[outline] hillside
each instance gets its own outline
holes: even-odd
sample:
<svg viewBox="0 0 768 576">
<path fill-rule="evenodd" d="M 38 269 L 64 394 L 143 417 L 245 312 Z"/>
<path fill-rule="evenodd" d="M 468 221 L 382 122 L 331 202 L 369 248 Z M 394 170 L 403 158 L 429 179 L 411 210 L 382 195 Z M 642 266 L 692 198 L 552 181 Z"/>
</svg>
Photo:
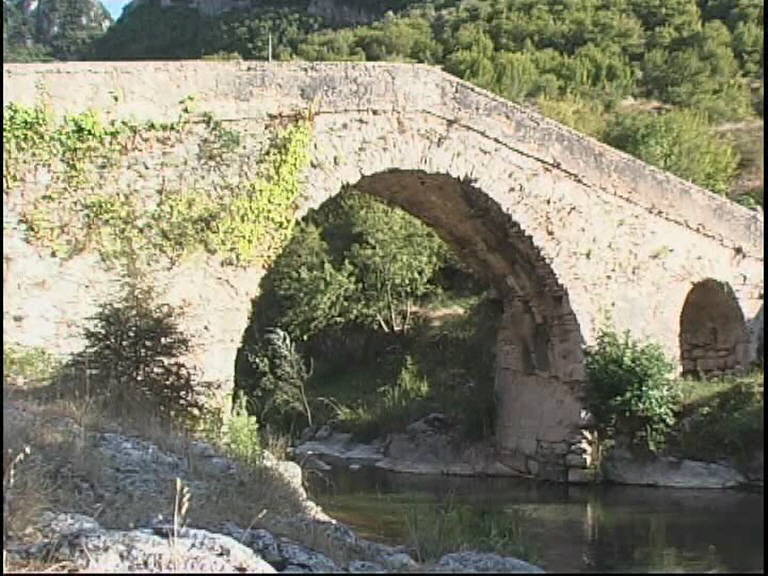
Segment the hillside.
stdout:
<svg viewBox="0 0 768 576">
<path fill-rule="evenodd" d="M 3 2 L 3 62 L 19 62 L 49 60 L 78 60 L 85 54 L 94 38 L 102 35 L 114 21 L 99 0 L 9 0 Z"/>
<path fill-rule="evenodd" d="M 11 0 L 4 3 L 4 61 L 36 61 L 48 59 L 135 60 L 160 59 L 258 59 L 326 61 L 400 61 L 429 63 L 511 100 L 526 103 L 550 117 L 683 178 L 752 208 L 763 205 L 763 0 L 543 0 L 436 0 L 432 2 L 401 0 L 374 1 L 324 0 L 249 1 L 237 0 L 134 0 L 103 34 L 109 19 L 98 0 Z"/>
<path fill-rule="evenodd" d="M 303 59 L 313 61 L 400 61 L 429 63 L 511 100 L 526 102 L 547 115 L 716 192 L 727 193 L 749 207 L 762 202 L 762 173 L 753 160 L 762 124 L 753 120 L 763 117 L 763 2 L 754 0 L 667 0 L 663 2 L 588 0 L 534 2 L 527 0 L 438 0 L 434 2 L 345 2 L 337 0 L 290 0 L 286 2 L 242 3 L 202 0 L 191 4 L 154 0 L 131 3 L 117 23 L 90 44 L 83 57 L 100 60 L 183 59 L 267 59 L 270 49 L 275 60 Z M 747 121 L 758 128 L 733 134 L 711 127 Z"/>
</svg>

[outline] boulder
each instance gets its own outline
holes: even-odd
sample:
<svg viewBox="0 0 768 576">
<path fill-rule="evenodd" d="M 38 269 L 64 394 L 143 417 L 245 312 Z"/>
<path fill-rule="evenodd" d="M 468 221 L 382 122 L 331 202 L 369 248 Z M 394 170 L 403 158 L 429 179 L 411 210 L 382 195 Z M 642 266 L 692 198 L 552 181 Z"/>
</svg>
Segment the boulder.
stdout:
<svg viewBox="0 0 768 576">
<path fill-rule="evenodd" d="M 230 522 L 224 527 L 224 532 L 255 552 L 266 561 L 273 565 L 282 563 L 283 559 L 279 551 L 277 539 L 268 530 L 261 529 L 243 530 Z"/>
<path fill-rule="evenodd" d="M 347 567 L 348 572 L 353 573 L 386 573 L 385 567 L 377 563 L 359 560 L 352 560 Z"/>
<path fill-rule="evenodd" d="M 279 553 L 285 567 L 282 571 L 330 572 L 341 572 L 342 570 L 329 558 L 323 554 L 314 551 L 299 545 L 286 539 L 282 539 L 278 544 Z"/>
<path fill-rule="evenodd" d="M 141 529 L 126 531 L 104 529 L 92 519 L 81 515 L 44 513 L 41 518 L 43 540 L 33 545 L 8 547 L 9 557 L 21 561 L 59 564 L 71 571 L 112 572 L 168 572 L 172 571 L 209 573 L 236 572 L 274 573 L 275 569 L 252 550 L 230 537 L 197 529 L 186 528 L 174 538 L 170 538 L 151 529 Z"/>
<path fill-rule="evenodd" d="M 469 551 L 448 554 L 442 557 L 428 572 L 441 572 L 456 573 L 460 572 L 477 573 L 544 573 L 541 568 L 516 558 L 499 556 L 495 554 Z"/>
<path fill-rule="evenodd" d="M 744 475 L 733 468 L 720 464 L 666 457 L 661 457 L 651 460 L 638 460 L 622 453 L 610 455 L 603 463 L 602 471 L 604 479 L 615 483 L 688 488 L 730 488 L 745 484 L 747 480 Z"/>
</svg>

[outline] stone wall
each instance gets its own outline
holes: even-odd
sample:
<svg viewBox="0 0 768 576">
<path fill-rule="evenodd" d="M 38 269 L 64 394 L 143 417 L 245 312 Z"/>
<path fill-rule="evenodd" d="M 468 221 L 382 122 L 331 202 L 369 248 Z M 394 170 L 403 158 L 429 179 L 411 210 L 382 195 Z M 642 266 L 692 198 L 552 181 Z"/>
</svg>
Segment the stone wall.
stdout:
<svg viewBox="0 0 768 576">
<path fill-rule="evenodd" d="M 416 65 L 211 62 L 155 62 L 151 63 L 4 65 L 4 104 L 13 101 L 30 105 L 42 98 L 59 114 L 95 108 L 115 117 L 168 121 L 178 114 L 178 101 L 195 94 L 200 109 L 208 110 L 242 133 L 260 134 L 269 124 L 311 109 L 314 128 L 311 165 L 305 175 L 306 198 L 297 214 L 317 206 L 349 184 L 400 206 L 432 226 L 469 266 L 494 284 L 505 303 L 505 319 L 498 340 L 499 449 L 540 475 L 562 478 L 568 463 L 577 460 L 582 426 L 581 396 L 584 380 L 582 345 L 592 343 L 599 328 L 609 325 L 658 342 L 679 361 L 681 312 L 692 285 L 709 277 L 729 285 L 745 319 L 751 321 L 763 302 L 763 217 L 430 67 Z M 18 252 L 4 252 L 11 265 L 4 295 L 5 342 L 44 342 L 62 350 L 71 347 L 73 326 L 83 318 L 85 302 L 97 302 L 108 277 L 88 255 L 64 263 L 35 252 L 12 227 L 6 233 Z M 221 268 L 210 256 L 202 256 L 170 271 L 169 298 L 186 301 L 201 335 L 199 365 L 206 376 L 230 383 L 235 352 L 247 320 L 248 299 L 256 294 L 259 271 Z M 118 176 L 117 183 L 186 179 L 196 170 L 195 143 L 181 142 L 176 166 L 150 157 L 137 160 L 138 174 Z M 23 270 L 29 260 L 46 269 L 37 276 Z M 745 354 L 747 363 L 756 357 L 756 338 L 752 338 Z M 21 316 L 46 317 L 46 323 L 13 320 Z M 24 202 L 23 197 L 7 200 L 9 221 L 13 221 L 13 201 Z M 50 287 L 64 285 L 66 277 L 73 284 L 65 294 Z M 240 153 L 258 150 L 258 137 Z M 45 301 L 42 316 L 29 308 Z"/>
</svg>

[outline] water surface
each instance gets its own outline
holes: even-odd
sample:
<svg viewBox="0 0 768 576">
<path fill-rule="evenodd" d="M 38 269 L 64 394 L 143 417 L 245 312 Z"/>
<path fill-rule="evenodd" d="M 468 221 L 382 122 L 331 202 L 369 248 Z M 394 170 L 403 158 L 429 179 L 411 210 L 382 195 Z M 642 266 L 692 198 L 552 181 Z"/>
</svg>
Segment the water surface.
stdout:
<svg viewBox="0 0 768 576">
<path fill-rule="evenodd" d="M 692 572 L 763 572 L 763 492 L 752 492 L 611 486 L 570 487 L 557 484 L 505 478 L 463 478 L 407 475 L 366 468 L 355 471 L 338 467 L 329 472 L 309 474 L 310 494 L 330 515 L 356 528 L 361 536 L 391 544 L 408 544 L 417 523 L 423 533 L 441 531 L 441 538 L 477 538 L 474 543 L 486 547 L 497 545 L 552 572 L 638 572 L 661 571 Z"/>
</svg>

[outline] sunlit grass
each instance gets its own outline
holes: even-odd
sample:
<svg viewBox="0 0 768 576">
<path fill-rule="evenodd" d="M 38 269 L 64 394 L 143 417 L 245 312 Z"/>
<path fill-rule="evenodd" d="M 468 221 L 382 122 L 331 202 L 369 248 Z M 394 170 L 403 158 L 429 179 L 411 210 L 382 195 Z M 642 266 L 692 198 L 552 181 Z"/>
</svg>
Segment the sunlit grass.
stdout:
<svg viewBox="0 0 768 576">
<path fill-rule="evenodd" d="M 747 466 L 756 455 L 764 450 L 764 376 L 761 370 L 749 374 L 698 381 L 686 379 L 680 382 L 683 398 L 683 407 L 673 434 L 671 445 L 672 450 L 681 456 L 709 461 L 727 460 Z"/>
</svg>

